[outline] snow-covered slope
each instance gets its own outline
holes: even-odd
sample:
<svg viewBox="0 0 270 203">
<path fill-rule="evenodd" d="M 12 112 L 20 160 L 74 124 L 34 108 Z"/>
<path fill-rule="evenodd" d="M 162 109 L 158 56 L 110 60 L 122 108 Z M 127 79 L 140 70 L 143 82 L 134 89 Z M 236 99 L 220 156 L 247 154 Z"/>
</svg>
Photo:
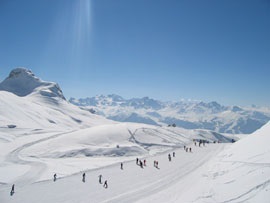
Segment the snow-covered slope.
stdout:
<svg viewBox="0 0 270 203">
<path fill-rule="evenodd" d="M 17 155 L 18 150 L 14 150 L 7 157 L 10 161 L 18 159 L 28 161 L 32 173 L 23 173 L 30 169 L 22 167 L 18 171 L 23 174 L 15 183 L 15 194 L 10 195 L 11 183 L 2 183 L 0 190 L 0 202 L 56 202 L 60 203 L 67 202 L 92 202 L 96 203 L 105 202 L 131 202 L 144 203 L 149 202 L 166 203 L 174 203 L 183 202 L 187 203 L 218 202 L 237 202 L 264 203 L 270 200 L 270 167 L 270 153 L 268 145 L 269 141 L 270 123 L 257 132 L 233 144 L 208 144 L 200 147 L 191 143 L 187 146 L 192 148 L 192 153 L 186 152 L 183 148 L 173 149 L 176 155 L 170 162 L 168 158 L 168 153 L 172 154 L 172 150 L 165 153 L 142 156 L 131 156 L 129 159 L 126 153 L 124 157 L 89 157 L 80 161 L 76 159 L 57 158 L 55 162 L 49 161 L 54 157 L 40 157 L 39 162 L 33 162 L 41 153 L 31 159 L 29 155 L 45 149 L 41 146 L 59 147 L 66 136 L 65 148 L 75 142 L 93 147 L 97 144 L 101 145 L 105 144 L 104 148 L 110 147 L 110 143 L 116 144 L 124 140 L 128 137 L 121 133 L 126 126 L 132 130 L 137 128 L 136 124 L 122 124 L 113 130 L 113 126 L 107 126 L 110 132 L 120 134 L 120 140 L 105 135 L 105 129 L 93 130 L 93 133 L 99 135 L 94 139 L 87 139 L 89 132 L 75 133 L 80 137 L 78 141 L 69 134 L 64 134 L 64 137 L 52 138 L 50 144 L 42 141 L 32 145 L 25 146 L 20 152 L 21 157 Z M 155 134 L 166 136 L 163 131 L 151 127 L 150 129 L 146 128 L 144 132 L 150 131 L 141 138 L 146 142 L 151 142 L 152 147 L 155 143 L 162 143 L 165 139 L 146 139 L 147 135 L 155 130 Z M 44 166 L 42 173 L 48 173 L 50 180 L 34 182 L 41 176 L 34 172 Z M 146 166 L 140 167 L 136 164 L 136 157 L 146 161 Z M 108 183 L 108 188 L 101 187 L 106 179 Z M 57 173 L 57 180 L 53 182 L 52 177 L 55 172 Z M 82 181 L 82 173 L 86 172 L 86 181 Z M 98 181 L 98 177 L 102 173 L 102 185 Z M 124 163 L 124 169 L 120 170 L 120 162 Z M 158 167 L 153 166 L 153 161 L 158 161 Z M 118 148 L 121 152 L 121 143 Z M 53 155 L 48 150 L 49 156 Z M 78 173 L 73 174 L 77 169 Z"/>
<path fill-rule="evenodd" d="M 229 146 L 208 163 L 203 166 L 196 172 L 192 173 L 177 184 L 143 200 L 138 202 L 164 202 L 192 202 L 201 203 L 206 202 L 210 203 L 223 202 L 236 202 L 263 203 L 269 202 L 270 198 L 270 149 L 269 145 L 270 141 L 270 121 L 266 125 L 252 134 L 247 136 L 234 144 Z M 187 182 L 192 183 L 186 187 L 180 187 Z M 179 194 L 180 188 L 183 190 Z"/>
<path fill-rule="evenodd" d="M 228 137 L 210 130 L 195 129 L 190 130 L 177 127 L 157 126 L 136 123 L 120 123 L 111 121 L 70 104 L 64 98 L 62 94 L 58 95 L 60 88 L 50 89 L 51 85 L 45 85 L 41 80 L 30 74 L 28 70 L 20 69 L 21 74 L 27 74 L 28 88 L 20 87 L 19 82 L 14 78 L 8 82 L 1 83 L 0 100 L 0 203 L 15 202 L 41 202 L 97 202 L 195 202 L 267 202 L 270 198 L 270 161 L 269 139 L 270 131 L 270 122 L 256 132 L 233 144 L 228 144 L 233 137 Z M 107 179 L 109 187 L 105 189 L 97 180 L 102 173 L 102 182 Z M 210 144 L 198 146 L 194 144 L 194 140 L 207 140 Z M 136 158 L 146 161 L 146 166 L 141 167 L 136 164 Z M 10 193 L 11 185 L 15 183 L 15 193 Z M 82 172 L 86 172 L 86 181 L 82 181 Z M 54 173 L 58 176 L 56 181 L 51 181 Z M 159 117 L 157 112 L 151 111 L 152 116 Z M 120 162 L 124 163 L 124 169 L 120 170 Z M 172 157 L 172 161 L 167 160 L 169 152 Z M 153 161 L 158 161 L 158 166 L 154 167 Z M 156 109 L 160 108 L 158 103 L 154 102 Z M 190 152 L 183 149 L 186 145 Z M 146 102 L 151 106 L 153 101 Z M 172 151 L 177 154 L 174 158 Z M 136 101 L 136 106 L 141 101 Z"/>
<path fill-rule="evenodd" d="M 45 82 L 38 78 L 29 70 L 21 68 L 12 70 L 10 74 L 0 85 L 0 127 L 2 128 L 10 126 L 21 128 L 30 128 L 34 129 L 45 128 L 63 128 L 67 130 L 69 129 L 89 127 L 104 123 L 113 123 L 113 122 L 102 117 L 91 113 L 89 111 L 83 110 L 73 105 L 66 101 L 61 89 L 56 83 L 50 82 Z"/>
<path fill-rule="evenodd" d="M 69 160 L 74 158 L 80 160 L 78 157 L 88 158 L 101 156 L 116 157 L 145 156 L 168 150 L 177 147 L 181 147 L 190 142 L 194 138 L 202 139 L 213 141 L 229 142 L 230 138 L 211 131 L 187 131 L 180 128 L 166 127 L 164 128 L 142 124 L 119 124 L 116 122 L 94 114 L 71 104 L 65 100 L 60 87 L 51 82 L 45 82 L 38 78 L 30 71 L 26 69 L 20 68 L 12 71 L 7 79 L 3 81 L 0 85 L 2 89 L 0 92 L 0 146 L 2 150 L 0 154 L 0 159 L 3 165 L 0 169 L 5 171 L 10 168 L 15 168 L 20 163 L 25 166 L 38 165 L 39 174 L 36 175 L 34 179 L 43 174 L 44 178 L 52 170 L 51 167 L 56 160 L 65 160 L 60 167 L 67 167 Z M 9 176 L 5 175 L 4 178 L 9 180 L 21 175 L 21 173 L 16 173 Z M 72 172 L 77 172 L 79 169 L 72 169 Z M 27 171 L 27 167 L 20 167 Z M 58 87 L 55 89 L 50 87 Z"/>
<path fill-rule="evenodd" d="M 112 94 L 114 95 L 102 96 L 104 95 L 83 99 L 79 99 L 71 98 L 69 101 L 74 104 L 80 106 L 87 107 L 97 114 L 102 115 L 113 120 L 123 122 L 133 122 L 150 124 L 155 125 L 168 125 L 175 124 L 180 127 L 188 129 L 207 129 L 225 133 L 244 133 L 248 134 L 253 132 L 258 129 L 270 120 L 270 108 L 244 108 L 236 106 L 225 106 L 221 105 L 216 102 L 210 102 L 208 103 L 196 101 L 162 102 L 148 97 L 131 99 L 126 100 L 120 96 Z"/>
</svg>

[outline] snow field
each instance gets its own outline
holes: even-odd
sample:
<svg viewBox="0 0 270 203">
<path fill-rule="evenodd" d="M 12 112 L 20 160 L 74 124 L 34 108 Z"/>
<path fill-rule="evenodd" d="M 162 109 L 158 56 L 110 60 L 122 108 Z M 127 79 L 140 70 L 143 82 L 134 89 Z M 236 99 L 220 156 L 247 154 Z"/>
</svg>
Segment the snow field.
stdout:
<svg viewBox="0 0 270 203">
<path fill-rule="evenodd" d="M 142 169 L 136 163 L 135 159 L 124 163 L 124 170 L 120 170 L 120 162 L 103 168 L 86 171 L 86 182 L 82 183 L 82 172 L 80 173 L 59 179 L 55 182 L 52 180 L 42 181 L 16 188 L 14 196 L 9 196 L 9 187 L 7 187 L 3 190 L 0 191 L 0 196 L 4 197 L 3 202 L 134 202 L 138 200 L 143 201 L 144 198 L 163 190 L 168 187 L 171 187 L 197 169 L 206 162 L 218 152 L 224 148 L 225 144 L 212 144 L 205 147 L 192 147 L 194 152 L 186 152 L 182 149 L 176 150 L 176 157 L 172 157 L 172 161 L 168 162 L 168 152 L 161 155 L 146 157 L 146 164 L 147 166 Z M 108 189 L 103 188 L 103 186 L 98 183 L 98 177 L 101 173 L 103 177 L 103 181 L 108 180 Z M 155 168 L 153 165 L 154 160 L 159 160 L 159 169 Z"/>
</svg>

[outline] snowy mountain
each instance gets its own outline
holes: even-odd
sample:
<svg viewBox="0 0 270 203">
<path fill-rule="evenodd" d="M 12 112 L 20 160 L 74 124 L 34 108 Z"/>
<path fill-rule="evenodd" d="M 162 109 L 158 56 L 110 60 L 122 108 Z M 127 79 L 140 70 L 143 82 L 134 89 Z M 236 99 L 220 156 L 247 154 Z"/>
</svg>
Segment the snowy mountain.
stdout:
<svg viewBox="0 0 270 203">
<path fill-rule="evenodd" d="M 58 129 L 60 128 L 69 129 L 89 127 L 97 124 L 98 123 L 113 123 L 113 122 L 102 117 L 81 109 L 71 104 L 66 101 L 62 91 L 56 83 L 43 81 L 35 76 L 31 71 L 23 68 L 18 68 L 13 70 L 4 81 L 0 83 L 0 127 L 10 127 L 25 128 L 40 129 L 49 128 Z"/>
<path fill-rule="evenodd" d="M 44 96 L 53 97 L 59 97 L 65 100 L 65 98 L 58 84 L 51 82 L 47 82 L 43 81 L 35 76 L 30 70 L 23 68 L 17 68 L 13 70 L 12 70 L 7 78 L 1 83 L 0 84 L 0 91 L 2 90 L 10 92 L 15 94 L 19 96 L 26 96 L 30 94 L 39 94 Z"/>
<path fill-rule="evenodd" d="M 88 107 L 78 107 L 66 101 L 60 87 L 54 83 L 42 81 L 26 69 L 16 69 L 0 85 L 0 203 L 35 202 L 56 202 L 60 203 L 87 202 L 142 202 L 172 203 L 185 202 L 267 202 L 270 197 L 269 144 L 270 122 L 254 133 L 233 144 L 231 142 L 235 137 L 203 129 L 191 129 L 135 123 L 121 123 L 109 120 L 90 111 Z M 142 112 L 154 118 L 161 119 L 165 112 L 167 116 L 173 116 L 175 107 L 180 103 L 164 103 L 147 98 L 131 100 L 127 102 L 119 96 L 112 95 L 101 100 L 92 99 L 88 101 L 109 111 L 123 114 L 123 120 L 125 113 L 121 110 L 137 109 L 139 113 L 130 113 L 132 120 L 140 119 Z M 192 104 L 184 103 L 186 110 L 193 109 L 197 112 L 227 112 L 229 107 L 224 107 L 216 103 L 205 103 L 193 102 Z M 99 174 L 103 176 L 101 182 L 108 181 L 108 188 L 104 188 L 98 181 Z M 136 162 L 136 158 L 145 161 L 145 165 L 139 166 Z M 240 112 L 244 111 L 240 107 L 229 110 L 233 112 Z M 198 145 L 198 140 L 204 140 L 210 144 Z M 87 174 L 85 180 L 81 179 L 83 173 Z M 10 191 L 14 183 L 15 193 Z M 123 163 L 124 168 L 120 170 L 120 163 Z M 106 103 L 111 103 L 105 109 Z M 145 103 L 145 109 L 140 109 Z M 153 165 L 157 160 L 159 165 Z M 56 180 L 52 181 L 55 173 Z M 171 161 L 168 159 L 171 154 Z M 123 109 L 118 108 L 122 105 Z"/>
<path fill-rule="evenodd" d="M 244 133 L 246 134 L 251 133 L 258 129 L 270 120 L 270 109 L 248 108 L 244 108 L 236 106 L 225 106 L 221 105 L 216 102 L 209 102 L 209 103 L 194 101 L 164 102 L 152 99 L 148 97 L 141 98 L 125 99 L 120 96 L 112 94 L 107 96 L 102 95 L 84 99 L 80 99 L 70 98 L 68 101 L 78 106 L 86 107 L 99 115 L 102 115 L 113 120 L 123 122 L 129 122 L 144 123 L 154 125 L 168 125 L 175 124 L 180 127 L 188 129 L 207 129 L 223 133 Z"/>
</svg>

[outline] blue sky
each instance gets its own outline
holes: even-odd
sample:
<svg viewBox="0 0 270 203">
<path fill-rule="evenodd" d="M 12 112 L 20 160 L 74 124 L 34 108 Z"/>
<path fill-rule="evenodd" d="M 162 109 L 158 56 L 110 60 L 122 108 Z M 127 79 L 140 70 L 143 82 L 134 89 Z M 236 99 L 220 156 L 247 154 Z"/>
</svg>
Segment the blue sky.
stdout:
<svg viewBox="0 0 270 203">
<path fill-rule="evenodd" d="M 248 105 L 252 104 L 270 106 L 270 0 L 188 0 L 184 1 L 178 0 L 55 0 L 0 0 L 0 80 L 4 79 L 14 67 L 26 67 L 32 70 L 36 75 L 44 80 L 58 82 L 63 90 L 66 97 L 83 97 L 115 93 L 127 98 L 147 96 L 165 101 L 169 100 L 192 99 L 207 101 L 217 101 L 223 104 L 232 105 Z"/>
</svg>

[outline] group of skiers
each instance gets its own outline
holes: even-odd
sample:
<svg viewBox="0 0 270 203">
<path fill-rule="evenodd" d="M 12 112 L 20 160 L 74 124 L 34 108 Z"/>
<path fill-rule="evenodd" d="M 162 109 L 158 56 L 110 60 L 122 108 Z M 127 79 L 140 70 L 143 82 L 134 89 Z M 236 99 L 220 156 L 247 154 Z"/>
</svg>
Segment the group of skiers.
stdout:
<svg viewBox="0 0 270 203">
<path fill-rule="evenodd" d="M 168 160 L 171 161 L 172 159 L 171 158 L 171 154 L 168 154 Z M 173 151 L 172 156 L 175 157 L 175 152 L 174 153 Z"/>
<path fill-rule="evenodd" d="M 138 165 L 142 168 L 146 167 L 146 160 L 144 159 L 143 161 L 138 159 L 137 157 L 136 159 L 136 164 Z"/>
<path fill-rule="evenodd" d="M 184 146 L 184 150 L 187 152 L 192 152 L 192 148 L 190 147 L 188 147 Z"/>
<path fill-rule="evenodd" d="M 200 140 L 196 140 L 194 139 L 193 141 L 195 146 L 197 146 L 197 142 L 198 142 L 198 146 L 201 147 L 201 145 L 205 146 L 206 143 L 210 143 L 209 142 L 205 140 L 201 140 L 200 138 Z M 217 141 L 212 142 L 214 143 Z"/>
<path fill-rule="evenodd" d="M 142 168 L 146 167 L 146 160 L 144 159 L 143 161 L 138 158 L 136 158 L 136 164 Z M 104 188 L 108 188 L 108 181 L 106 180 L 102 183 L 102 175 L 99 175 L 99 184 L 102 184 Z M 13 184 L 11 189 L 10 193 L 11 197 L 15 192 L 15 184 Z M 184 150 L 187 152 L 192 152 L 192 151 L 191 147 L 188 147 L 184 146 Z M 154 160 L 154 167 L 155 167 L 159 169 L 158 162 L 159 161 Z M 82 182 L 84 182 L 86 181 L 85 176 L 86 178 L 86 174 L 84 172 L 82 175 Z M 200 147 L 202 143 L 205 147 L 205 141 L 199 140 L 199 147 Z M 57 180 L 57 176 L 56 172 L 53 176 L 53 180 L 54 182 Z M 168 160 L 171 161 L 172 159 L 170 152 L 168 155 Z M 123 162 L 121 162 L 120 165 L 120 169 L 123 170 Z M 172 156 L 175 157 L 175 152 L 174 153 L 173 151 Z M 194 141 L 195 147 L 196 145 L 196 141 Z"/>
<path fill-rule="evenodd" d="M 105 180 L 103 186 L 103 187 L 107 189 L 108 188 L 108 184 L 107 180 Z M 102 184 L 102 175 L 97 176 L 99 177 L 99 183 Z"/>
</svg>

